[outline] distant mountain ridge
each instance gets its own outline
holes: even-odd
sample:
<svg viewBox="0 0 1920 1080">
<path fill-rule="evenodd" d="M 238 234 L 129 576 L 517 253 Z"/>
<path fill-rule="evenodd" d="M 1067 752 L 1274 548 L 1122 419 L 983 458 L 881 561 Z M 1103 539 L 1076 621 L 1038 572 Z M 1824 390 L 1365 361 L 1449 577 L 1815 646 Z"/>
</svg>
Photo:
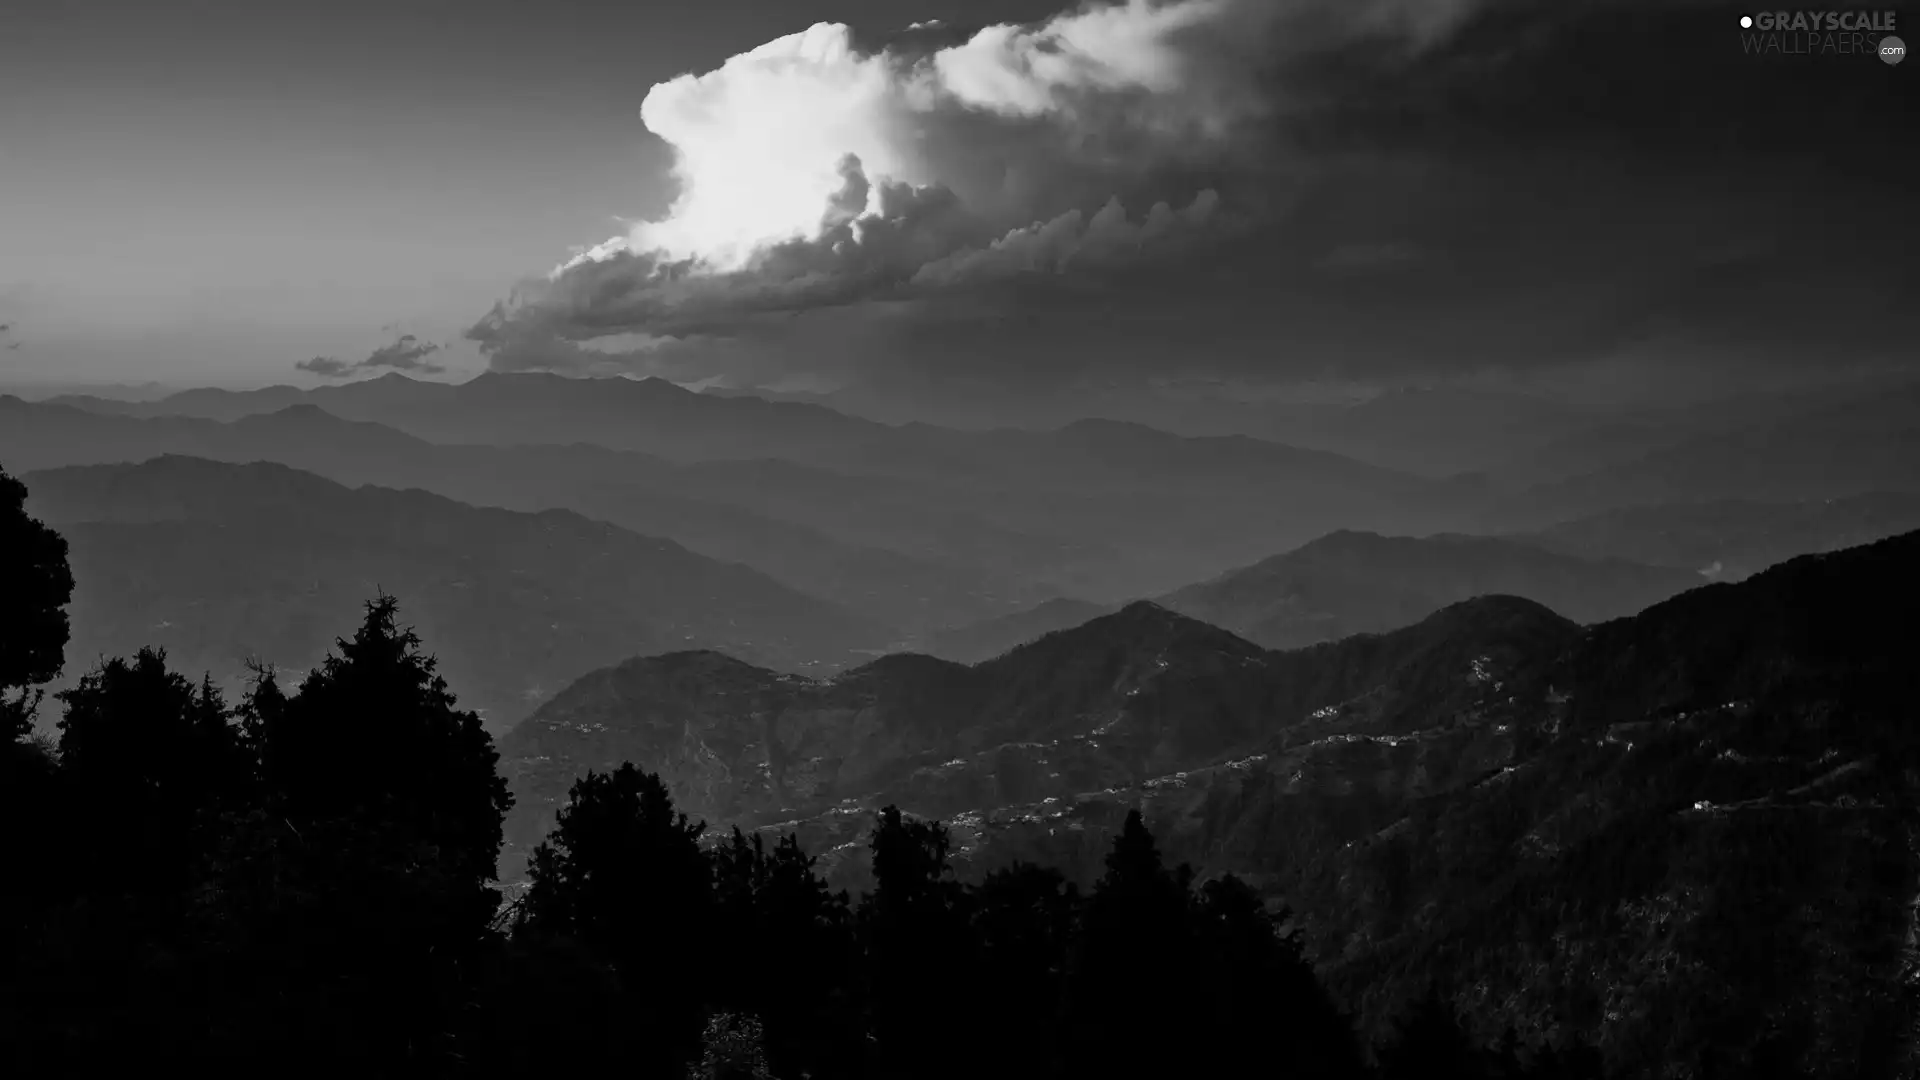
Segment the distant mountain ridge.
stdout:
<svg viewBox="0 0 1920 1080">
<path fill-rule="evenodd" d="M 1505 539 L 1459 535 L 1408 537 L 1342 530 L 1280 555 L 1167 595 L 1161 601 L 1171 608 L 1230 629 L 1270 648 L 1290 648 L 1408 625 L 1449 604 L 1483 594 L 1510 594 L 1528 597 L 1576 622 L 1588 623 L 1635 612 L 1703 581 L 1697 574 L 1670 568 L 1566 556 Z"/>
<path fill-rule="evenodd" d="M 232 462 L 271 460 L 352 485 L 370 483 L 427 489 L 467 503 L 523 510 L 570 509 L 647 534 L 669 537 L 715 558 L 748 563 L 799 588 L 848 605 L 891 625 L 905 626 L 989 614 L 1046 595 L 982 570 L 849 542 L 733 503 L 698 496 L 714 492 L 718 478 L 710 471 L 694 476 L 658 459 L 591 446 L 500 447 L 436 445 L 377 423 L 343 420 L 310 403 L 226 422 L 169 417 L 142 419 L 0 397 L 0 462 L 17 471 L 67 465 L 136 462 L 169 452 Z M 1021 546 L 1021 537 L 954 529 L 956 539 Z"/>
<path fill-rule="evenodd" d="M 28 474 L 31 510 L 68 536 L 79 589 L 72 606 L 71 677 L 100 655 L 124 655 L 148 644 L 169 647 L 176 667 L 233 683 L 252 657 L 299 669 L 317 662 L 360 605 L 382 588 L 402 600 L 402 611 L 440 651 L 445 673 L 495 725 L 512 722 L 569 680 L 622 656 L 698 646 L 722 648 L 780 667 L 817 670 L 849 665 L 889 641 L 890 632 L 831 603 L 796 592 L 746 567 L 715 562 L 678 546 L 564 511 L 529 513 L 477 508 L 422 491 L 345 487 L 315 475 L 270 463 L 239 465 L 168 455 L 139 464 L 72 467 Z"/>
<path fill-rule="evenodd" d="M 927 651 L 933 655 L 960 663 L 977 663 L 994 657 L 1048 633 L 1076 626 L 1112 612 L 1114 607 L 1071 598 L 1055 598 L 1025 610 L 938 632 L 930 636 L 926 644 Z"/>
<path fill-rule="evenodd" d="M 1694 569 L 1716 580 L 1736 580 L 1793 557 L 1862 545 L 1920 528 L 1920 492 L 1872 492 L 1843 498 L 1793 503 L 1725 500 L 1629 507 L 1562 523 L 1537 532 L 1512 534 L 1508 538 L 1583 558 L 1620 558 L 1652 565 Z"/>
<path fill-rule="evenodd" d="M 471 440 L 470 446 L 440 445 L 434 454 L 469 461 L 489 451 L 519 460 L 588 459 L 595 488 L 671 496 L 781 519 L 846 544 L 975 571 L 971 618 L 990 617 L 1062 593 L 1102 600 L 1158 593 L 1340 525 L 1391 529 L 1414 521 L 1428 528 L 1465 526 L 1480 495 L 1474 487 L 1399 474 L 1321 452 L 1242 438 L 1189 439 L 1126 423 L 1082 422 L 1051 432 L 961 432 L 913 424 L 893 429 L 810 406 L 780 406 L 631 383 L 602 387 L 565 379 L 508 384 L 495 379 L 480 385 L 355 392 L 387 403 L 355 413 L 352 398 L 327 397 L 325 409 L 437 440 Z M 0 431 L 0 457 L 21 467 L 137 459 L 162 451 L 231 457 L 218 447 L 249 425 L 306 425 L 317 395 L 295 411 L 243 417 L 222 427 L 181 417 L 136 418 L 0 400 L 16 431 Z M 345 476 L 318 455 L 341 453 L 317 436 L 287 463 L 349 479 L 393 480 L 374 471 Z M 573 508 L 612 516 L 583 503 L 583 479 L 551 470 L 534 489 L 558 485 Z M 648 460 L 581 443 L 594 439 L 631 448 L 638 440 L 664 456 Z M 807 414 L 788 435 L 760 421 L 781 408 Z M 953 604 L 914 619 L 924 628 L 958 621 Z M 410 404 L 414 395 L 442 395 L 431 411 Z M 470 491 L 420 483 L 473 502 Z M 510 434 L 515 446 L 481 446 Z"/>
</svg>

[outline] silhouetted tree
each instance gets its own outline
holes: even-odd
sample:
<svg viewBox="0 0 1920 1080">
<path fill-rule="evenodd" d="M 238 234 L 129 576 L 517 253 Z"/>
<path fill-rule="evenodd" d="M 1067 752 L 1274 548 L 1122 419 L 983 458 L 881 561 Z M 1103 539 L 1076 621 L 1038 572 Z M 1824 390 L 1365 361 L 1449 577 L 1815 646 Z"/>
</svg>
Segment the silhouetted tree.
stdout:
<svg viewBox="0 0 1920 1080">
<path fill-rule="evenodd" d="M 23 483 L 0 469 L 0 742 L 11 743 L 30 732 L 41 692 L 34 688 L 59 676 L 70 631 L 66 611 L 75 583 L 68 565 L 68 546 L 64 537 L 25 512 L 27 489 Z"/>
<path fill-rule="evenodd" d="M 697 841 L 704 827 L 676 811 L 661 778 L 625 764 L 610 774 L 590 772 L 575 784 L 548 840 L 537 847 L 530 861 L 529 887 L 523 902 L 525 929 L 531 936 L 573 936 L 610 960 L 651 1031 L 648 1060 L 637 1063 L 644 1075 L 677 1076 L 696 1051 L 705 1017 L 706 984 L 715 952 L 708 943 L 713 930 L 711 868 Z"/>
<path fill-rule="evenodd" d="M 793 835 L 785 836 L 769 850 L 759 832 L 748 838 L 735 827 L 728 841 L 713 850 L 716 916 L 713 1006 L 759 1018 L 770 1068 L 782 1075 L 848 1075 L 863 1049 L 855 940 L 845 892 L 831 892 Z"/>
<path fill-rule="evenodd" d="M 638 1061 L 647 1056 L 646 1038 L 652 1034 L 631 997 L 622 991 L 620 978 L 610 964 L 576 939 L 537 935 L 518 935 L 487 958 L 474 1007 L 466 1015 L 467 1036 L 461 1040 L 469 1072 L 491 1075 L 513 1075 L 536 1071 L 562 1075 Z"/>
<path fill-rule="evenodd" d="M 969 1002 L 975 983 L 973 939 L 963 890 L 951 874 L 949 833 L 939 823 L 908 821 L 895 806 L 883 808 L 870 842 L 875 886 L 861 902 L 860 920 L 866 955 L 873 1031 L 878 1051 L 877 1073 L 890 1078 L 977 1076 L 976 1043 L 947 1037 Z"/>
<path fill-rule="evenodd" d="M 1322 1078 L 1359 1076 L 1365 1072 L 1361 1047 L 1349 1020 L 1339 1012 L 1306 960 L 1297 936 L 1279 934 L 1276 918 L 1251 886 L 1230 875 L 1206 883 L 1195 906 L 1201 940 L 1196 993 L 1211 995 L 1208 1035 L 1195 1041 L 1196 1060 L 1210 1061 L 1215 1075 L 1243 1075 L 1261 1070 L 1277 1053 L 1285 1059 L 1289 1075 Z M 1249 1038 L 1257 1030 L 1266 1037 Z"/>
<path fill-rule="evenodd" d="M 462 968 L 488 935 L 499 894 L 491 888 L 509 795 L 497 769 L 498 755 L 475 714 L 460 710 L 432 658 L 420 653 L 418 635 L 396 626 L 397 601 L 385 595 L 368 604 L 363 625 L 286 697 L 270 677 L 260 680 L 243 709 L 242 733 L 259 747 L 264 797 L 249 844 L 254 862 L 269 853 L 278 864 L 264 908 L 280 913 L 252 953 L 274 957 L 281 968 L 305 968 L 308 985 L 332 986 L 335 1001 L 350 987 L 348 1008 L 327 1011 L 345 1059 L 400 1059 L 417 1068 L 455 1052 L 445 1036 L 461 1003 Z"/>
<path fill-rule="evenodd" d="M 1076 927 L 1080 898 L 1077 890 L 1058 870 L 1021 862 L 988 874 L 972 892 L 972 912 L 981 950 L 979 980 L 985 991 L 976 1005 L 977 1037 L 996 1074 L 1016 1079 L 1058 1076 L 1062 1049 L 1059 1041 L 1068 957 Z"/>
<path fill-rule="evenodd" d="M 1197 951 L 1189 916 L 1191 870 L 1184 867 L 1169 872 L 1137 809 L 1129 812 L 1106 860 L 1106 870 L 1087 902 L 1070 991 L 1069 1076 L 1172 1075 L 1186 1072 L 1190 1033 L 1204 1025 L 1204 1003 L 1187 989 Z"/>
<path fill-rule="evenodd" d="M 59 722 L 61 763 L 71 782 L 82 822 L 89 889 L 180 898 L 210 850 L 219 812 L 234 805 L 245 789 L 253 773 L 219 690 L 207 678 L 197 685 L 167 668 L 164 652 L 143 648 L 132 661 L 111 658 L 62 695 L 66 716 Z"/>
</svg>

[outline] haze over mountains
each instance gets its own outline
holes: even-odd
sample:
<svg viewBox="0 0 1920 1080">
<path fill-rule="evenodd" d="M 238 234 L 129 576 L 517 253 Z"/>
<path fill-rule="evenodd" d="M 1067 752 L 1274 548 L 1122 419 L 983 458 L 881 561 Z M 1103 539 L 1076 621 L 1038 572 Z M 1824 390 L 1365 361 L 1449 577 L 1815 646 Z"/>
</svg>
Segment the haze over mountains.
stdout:
<svg viewBox="0 0 1920 1080">
<path fill-rule="evenodd" d="M 237 465 L 166 455 L 141 464 L 69 467 L 27 474 L 33 512 L 68 536 L 78 587 L 72 610 L 76 676 L 96 657 L 126 655 L 144 645 L 166 647 L 174 663 L 234 686 L 252 659 L 303 672 L 330 649 L 337 627 L 379 590 L 407 598 L 409 616 L 439 649 L 445 673 L 484 718 L 503 729 L 581 674 L 636 653 L 695 647 L 713 648 L 789 670 L 832 670 L 886 645 L 888 630 L 827 601 L 794 591 L 746 567 L 724 563 L 566 511 L 527 513 L 471 507 L 424 491 L 344 486 L 276 464 Z"/>
<path fill-rule="evenodd" d="M 562 563 L 518 569 L 539 575 L 538 603 L 504 621 L 537 628 L 524 653 L 436 632 L 456 672 L 475 672 L 488 715 L 509 724 L 570 678 L 622 657 L 699 643 L 789 670 L 835 669 L 855 656 L 906 647 L 972 663 L 1146 596 L 1275 648 L 1406 626 L 1455 601 L 1494 592 L 1525 596 L 1578 623 L 1625 615 L 1708 578 L 1738 578 L 1793 555 L 1871 540 L 1920 525 L 1900 394 L 1848 412 L 1815 395 L 1797 412 L 1776 397 L 1755 397 L 1714 423 L 1734 434 L 1698 434 L 1652 456 L 1530 489 L 1418 475 L 1243 435 L 1184 438 L 1131 422 L 1085 419 L 1047 430 L 962 430 L 856 419 L 821 405 L 687 391 L 664 381 L 496 374 L 454 385 L 393 376 L 319 389 L 189 390 L 156 400 L 0 398 L 0 462 L 21 471 L 81 465 L 134 465 L 80 494 L 86 469 L 34 485 L 52 521 L 78 526 L 80 556 L 123 579 L 196 580 L 164 559 L 325 566 L 302 591 L 262 581 L 240 617 L 183 620 L 174 609 L 206 598 L 88 587 L 79 641 L 110 653 L 162 625 L 184 661 L 232 677 L 247 645 L 269 645 L 275 661 L 298 667 L 324 648 L 307 628 L 337 623 L 320 613 L 377 584 L 439 590 L 418 614 L 426 626 L 466 624 L 446 590 L 469 578 L 433 563 L 454 553 L 411 538 L 378 499 L 410 500 L 485 536 L 560 509 L 614 526 L 604 544 L 576 536 Z M 1443 440 L 1489 399 L 1460 392 L 1404 392 L 1370 400 L 1344 430 L 1400 431 L 1402 443 Z M 783 586 L 788 623 L 695 608 L 696 590 L 651 553 L 649 574 L 618 590 L 591 586 L 620 545 L 674 556 L 750 608 Z M 1591 410 L 1540 409 L 1515 415 L 1496 431 L 1525 431 L 1527 446 Z M 225 552 L 244 511 L 280 552 Z M 339 542 L 362 527 L 385 532 L 380 551 Z M 1810 439 L 1831 452 L 1781 465 L 1776 491 L 1768 462 L 1804 453 Z M 339 511 L 333 530 L 305 534 L 293 524 Z M 317 480 L 413 491 L 406 494 L 341 491 Z M 219 468 L 268 461 L 312 474 Z M 1694 501 L 1726 485 L 1744 498 Z M 145 521 L 166 491 L 166 521 Z M 1838 502 L 1790 502 L 1827 489 Z M 1684 428 L 1661 413 L 1647 427 Z"/>
</svg>

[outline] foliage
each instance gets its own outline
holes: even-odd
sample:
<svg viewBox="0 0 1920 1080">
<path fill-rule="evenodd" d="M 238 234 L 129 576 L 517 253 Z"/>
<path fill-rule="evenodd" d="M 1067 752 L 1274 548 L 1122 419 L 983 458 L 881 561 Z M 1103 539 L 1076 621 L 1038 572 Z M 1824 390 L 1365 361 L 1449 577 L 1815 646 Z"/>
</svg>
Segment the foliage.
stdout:
<svg viewBox="0 0 1920 1080">
<path fill-rule="evenodd" d="M 25 512 L 26 488 L 21 482 L 0 469 L 0 629 L 0 741 L 12 742 L 30 733 L 41 694 L 30 688 L 50 681 L 60 674 L 70 633 L 66 610 L 75 585 L 68 563 L 68 545 L 64 537 Z"/>
</svg>

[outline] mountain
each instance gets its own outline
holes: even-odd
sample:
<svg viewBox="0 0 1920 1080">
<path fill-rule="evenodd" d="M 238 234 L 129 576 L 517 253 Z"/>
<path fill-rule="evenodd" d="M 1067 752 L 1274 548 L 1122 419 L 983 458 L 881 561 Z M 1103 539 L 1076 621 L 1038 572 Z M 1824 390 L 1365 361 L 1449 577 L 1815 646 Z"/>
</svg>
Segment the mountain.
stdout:
<svg viewBox="0 0 1920 1080">
<path fill-rule="evenodd" d="M 1846 498 L 1785 504 L 1730 500 L 1623 508 L 1508 538 L 1581 558 L 1618 558 L 1652 565 L 1694 569 L 1717 580 L 1736 580 L 1792 557 L 1856 546 L 1920 528 L 1920 493 L 1876 492 Z"/>
<path fill-rule="evenodd" d="M 1084 421 L 1052 431 L 958 431 L 921 425 L 886 427 L 814 407 L 699 394 L 627 380 L 536 379 L 523 384 L 500 378 L 451 386 L 382 380 L 329 389 L 324 410 L 419 438 L 474 439 L 462 449 L 475 457 L 485 450 L 592 460 L 593 480 L 550 472 L 531 492 L 562 488 L 571 506 L 586 485 L 717 503 L 799 526 L 851 547 L 892 551 L 911 560 L 973 571 L 973 584 L 941 584 L 959 597 L 974 595 L 971 611 L 934 608 L 934 595 L 905 593 L 905 601 L 928 599 L 913 625 L 928 628 L 989 617 L 1063 593 L 1107 601 L 1157 594 L 1343 526 L 1396 531 L 1464 527 L 1482 498 L 1474 486 L 1416 478 L 1325 453 L 1238 437 L 1185 438 L 1134 425 Z M 291 410 L 242 417 L 215 432 L 207 423 L 176 416 L 138 418 L 0 401 L 0 414 L 19 414 L 14 431 L 0 431 L 0 453 L 29 457 L 15 467 L 132 459 L 168 451 L 229 459 L 233 429 L 314 414 L 320 390 Z M 603 436 L 613 446 L 643 444 L 664 456 L 617 452 L 579 442 Z M 377 472 L 344 476 L 337 479 L 416 484 Z M 765 410 L 802 410 L 800 420 L 759 421 Z M 471 501 L 499 501 L 472 493 L 420 484 Z M 569 403 L 580 404 L 579 424 L 562 424 Z M 411 410 L 415 396 L 448 413 Z M 372 400 L 378 417 L 354 413 Z M 496 445 L 509 432 L 515 445 Z"/>
<path fill-rule="evenodd" d="M 661 459 L 589 446 L 447 446 L 431 443 L 379 424 L 344 420 L 308 403 L 224 423 L 175 417 L 135 418 L 0 397 L 0 461 L 15 470 L 142 460 L 169 452 L 232 462 L 273 461 L 322 475 L 342 483 L 424 488 L 460 501 L 527 511 L 568 509 L 649 535 L 672 539 L 713 558 L 750 565 L 795 586 L 907 631 L 986 616 L 1046 597 L 1048 592 L 978 568 L 854 542 L 738 504 L 756 501 L 751 483 L 729 481 L 722 471 L 746 472 L 752 464 L 711 466 L 696 475 Z M 1002 531 L 952 527 L 953 539 L 980 547 L 1047 548 Z M 833 478 L 804 485 L 791 467 L 780 475 L 795 490 L 817 495 Z M 842 486 L 842 499 L 859 500 L 859 491 Z"/>
<path fill-rule="evenodd" d="M 1585 1037 L 1601 1046 L 1613 1075 L 1668 1075 L 1712 1057 L 1737 1076 L 1761 1060 L 1784 1076 L 1851 1077 L 1898 1053 L 1916 1012 L 1914 899 L 1920 895 L 1920 740 L 1908 717 L 1920 680 L 1911 658 L 1920 643 L 1920 532 L 1862 547 L 1795 559 L 1738 583 L 1700 586 L 1633 615 L 1583 629 L 1532 601 L 1494 596 L 1455 603 L 1404 629 L 1276 653 L 1150 603 L 1138 603 L 971 667 L 900 655 L 821 681 L 777 675 L 706 652 L 638 659 L 588 676 L 536 712 L 503 742 L 503 761 L 522 800 L 513 834 L 529 838 L 575 771 L 629 760 L 664 772 L 680 805 L 709 822 L 796 833 L 841 883 L 861 887 L 870 810 L 886 801 L 950 823 L 962 872 L 973 875 L 1023 857 L 1056 864 L 1089 883 L 1127 810 L 1141 808 L 1170 858 L 1192 861 L 1203 875 L 1234 871 L 1289 904 L 1315 964 L 1375 1037 L 1433 984 L 1463 1013 L 1479 1039 Z"/>
<path fill-rule="evenodd" d="M 276 464 L 237 465 L 169 455 L 138 464 L 64 468 L 28 474 L 32 511 L 67 535 L 76 579 L 69 677 L 79 675 L 95 656 L 130 654 L 144 644 L 166 646 L 176 667 L 232 682 L 253 657 L 298 670 L 316 664 L 362 603 L 383 589 L 401 599 L 405 616 L 438 651 L 444 674 L 495 725 L 513 721 L 568 681 L 625 655 L 695 647 L 722 648 L 769 665 L 792 670 L 832 670 L 887 642 L 890 632 L 829 602 L 798 593 L 746 567 L 716 562 L 679 546 L 560 510 L 535 514 L 477 508 L 418 490 L 348 487 Z"/>
<path fill-rule="evenodd" d="M 1701 435 L 1586 474 L 1529 489 L 1490 510 L 1494 520 L 1509 522 L 1515 531 L 1538 529 L 1559 521 L 1631 506 L 1725 500 L 1773 502 L 1818 501 L 1885 491 L 1920 492 L 1920 388 L 1907 386 L 1800 414 Z"/>
<path fill-rule="evenodd" d="M 935 656 L 962 663 L 975 663 L 995 657 L 1017 646 L 1049 633 L 1078 625 L 1111 612 L 1113 607 L 1071 598 L 1055 598 L 1028 609 L 933 633 L 926 641 L 926 651 Z"/>
<path fill-rule="evenodd" d="M 692 652 L 636 659 L 586 676 L 544 704 L 502 741 L 503 767 L 520 800 L 509 824 L 510 844 L 535 840 L 575 774 L 628 760 L 664 774 L 681 806 L 712 821 L 763 824 L 897 801 L 917 812 L 955 814 L 985 806 L 1037 803 L 1136 781 L 1260 744 L 1287 724 L 1309 720 L 1314 709 L 1371 692 L 1388 716 L 1428 707 L 1449 694 L 1417 658 L 1451 655 L 1451 667 L 1464 669 L 1470 656 L 1542 649 L 1541 663 L 1576 633 L 1571 623 L 1526 600 L 1489 597 L 1384 638 L 1357 638 L 1317 651 L 1271 653 L 1230 633 L 1143 600 L 971 667 L 916 654 L 896 654 L 828 679 L 812 680 L 768 671 L 713 653 Z"/>
<path fill-rule="evenodd" d="M 1409 625 L 1452 603 L 1479 595 L 1510 594 L 1530 598 L 1577 622 L 1592 622 L 1636 611 L 1702 581 L 1690 571 L 1565 555 L 1506 539 L 1455 535 L 1396 537 L 1342 530 L 1280 555 L 1169 594 L 1161 601 L 1172 609 L 1230 629 L 1268 647 L 1287 648 Z"/>
</svg>

